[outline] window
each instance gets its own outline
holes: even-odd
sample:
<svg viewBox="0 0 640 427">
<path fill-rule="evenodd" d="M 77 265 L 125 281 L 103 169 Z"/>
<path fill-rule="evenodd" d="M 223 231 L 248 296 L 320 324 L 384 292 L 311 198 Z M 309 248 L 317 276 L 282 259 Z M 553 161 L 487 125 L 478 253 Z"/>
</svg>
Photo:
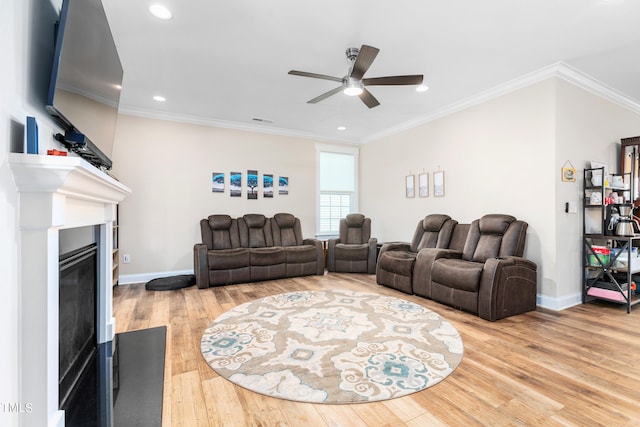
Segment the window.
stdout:
<svg viewBox="0 0 640 427">
<path fill-rule="evenodd" d="M 339 231 L 339 221 L 347 215 L 357 210 L 357 158 L 358 150 L 350 147 L 338 147 L 318 146 L 318 180 L 319 186 L 317 235 L 337 235 Z"/>
</svg>

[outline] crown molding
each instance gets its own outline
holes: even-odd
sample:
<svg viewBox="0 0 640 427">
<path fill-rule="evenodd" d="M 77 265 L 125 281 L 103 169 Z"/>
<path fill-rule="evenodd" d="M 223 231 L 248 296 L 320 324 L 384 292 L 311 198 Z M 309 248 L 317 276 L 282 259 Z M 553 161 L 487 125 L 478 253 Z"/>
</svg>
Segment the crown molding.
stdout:
<svg viewBox="0 0 640 427">
<path fill-rule="evenodd" d="M 362 143 L 369 142 L 402 132 L 480 104 L 515 91 L 551 78 L 559 78 L 571 83 L 580 88 L 592 93 L 620 106 L 640 114 L 640 104 L 637 100 L 630 98 L 586 74 L 563 62 L 557 62 L 515 79 L 511 80 L 456 103 L 441 108 L 428 115 L 418 119 L 406 122 L 363 139 Z"/>
<path fill-rule="evenodd" d="M 227 121 L 209 118 L 176 114 L 121 106 L 119 110 L 120 114 L 184 123 L 217 127 L 222 128 L 292 137 L 343 144 L 350 144 L 359 145 L 393 135 L 450 115 L 551 78 L 559 78 L 624 108 L 640 114 L 640 102 L 621 93 L 564 62 L 557 62 L 499 85 L 458 102 L 448 105 L 420 118 L 405 122 L 380 132 L 361 139 L 353 138 L 330 138 L 307 132 L 298 131 L 264 125 Z"/>
<path fill-rule="evenodd" d="M 207 126 L 244 131 L 307 139 L 344 144 L 354 144 L 359 145 L 360 141 L 356 139 L 342 138 L 331 138 L 318 135 L 312 133 L 281 128 L 264 125 L 242 123 L 202 117 L 160 112 L 151 110 L 133 108 L 125 106 L 119 107 L 119 113 L 121 114 L 145 118 L 176 122 L 190 124 Z"/>
</svg>

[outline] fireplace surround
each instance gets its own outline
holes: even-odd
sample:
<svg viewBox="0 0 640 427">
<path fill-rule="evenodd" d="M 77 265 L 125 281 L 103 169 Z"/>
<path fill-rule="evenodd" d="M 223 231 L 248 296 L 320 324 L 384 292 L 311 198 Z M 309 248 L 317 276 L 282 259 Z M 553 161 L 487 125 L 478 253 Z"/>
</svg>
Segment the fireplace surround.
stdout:
<svg viewBox="0 0 640 427">
<path fill-rule="evenodd" d="M 62 229 L 96 225 L 99 234 L 98 243 L 97 320 L 96 331 L 98 344 L 112 341 L 115 334 L 115 320 L 112 314 L 112 229 L 116 214 L 116 207 L 132 190 L 79 157 L 68 157 L 10 153 L 8 159 L 19 195 L 20 259 L 20 315 L 19 324 L 21 341 L 19 351 L 20 368 L 19 377 L 20 401 L 31 404 L 32 412 L 20 414 L 22 426 L 36 426 L 63 427 L 65 422 L 64 411 L 60 409 L 58 384 L 59 376 L 58 334 L 59 318 L 59 231 Z"/>
</svg>

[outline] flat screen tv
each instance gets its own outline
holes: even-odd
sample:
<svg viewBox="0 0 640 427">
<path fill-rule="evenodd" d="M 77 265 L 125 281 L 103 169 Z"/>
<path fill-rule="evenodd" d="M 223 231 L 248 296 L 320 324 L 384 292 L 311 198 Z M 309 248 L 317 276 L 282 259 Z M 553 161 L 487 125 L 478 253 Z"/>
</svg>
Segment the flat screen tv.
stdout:
<svg viewBox="0 0 640 427">
<path fill-rule="evenodd" d="M 111 154 L 116 123 L 123 75 L 123 71 L 116 47 L 101 0 L 63 0 L 59 20 L 56 26 L 55 49 L 46 109 L 63 128 L 65 134 L 58 134 L 57 138 L 68 148 L 98 167 L 110 169 L 112 163 L 105 151 Z"/>
</svg>

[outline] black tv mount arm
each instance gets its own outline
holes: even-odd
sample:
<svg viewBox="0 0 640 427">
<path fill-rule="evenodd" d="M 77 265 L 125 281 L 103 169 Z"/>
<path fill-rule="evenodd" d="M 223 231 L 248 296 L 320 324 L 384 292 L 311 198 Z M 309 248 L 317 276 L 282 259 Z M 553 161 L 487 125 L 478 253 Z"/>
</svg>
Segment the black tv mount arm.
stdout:
<svg viewBox="0 0 640 427">
<path fill-rule="evenodd" d="M 55 139 L 62 143 L 67 149 L 77 154 L 97 168 L 108 170 L 112 168 L 112 161 L 85 135 L 76 131 L 67 131 L 64 135 L 60 133 L 55 134 Z"/>
</svg>

